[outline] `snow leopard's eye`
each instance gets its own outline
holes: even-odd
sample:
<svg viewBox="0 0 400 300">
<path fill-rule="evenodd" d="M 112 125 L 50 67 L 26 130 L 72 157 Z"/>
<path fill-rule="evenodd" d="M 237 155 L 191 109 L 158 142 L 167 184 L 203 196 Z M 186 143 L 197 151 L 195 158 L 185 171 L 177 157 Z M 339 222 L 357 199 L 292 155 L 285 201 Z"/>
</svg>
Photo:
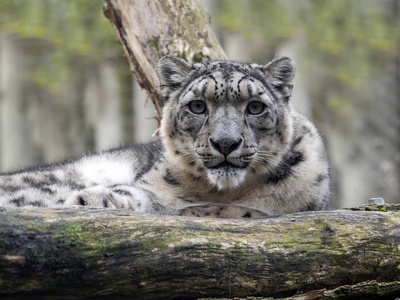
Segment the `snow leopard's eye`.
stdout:
<svg viewBox="0 0 400 300">
<path fill-rule="evenodd" d="M 247 109 L 248 113 L 254 115 L 258 115 L 264 112 L 266 106 L 262 102 L 256 101 L 252 101 L 248 104 Z"/>
<path fill-rule="evenodd" d="M 188 105 L 190 111 L 195 114 L 201 114 L 205 113 L 207 107 L 206 106 L 205 102 L 201 100 L 192 100 Z"/>
</svg>

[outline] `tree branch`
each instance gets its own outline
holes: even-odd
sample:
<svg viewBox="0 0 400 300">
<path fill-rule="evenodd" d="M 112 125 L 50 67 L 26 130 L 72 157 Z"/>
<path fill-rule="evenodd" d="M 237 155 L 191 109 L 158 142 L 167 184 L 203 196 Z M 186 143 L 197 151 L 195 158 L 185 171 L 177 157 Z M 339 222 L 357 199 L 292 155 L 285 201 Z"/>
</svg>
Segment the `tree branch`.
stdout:
<svg viewBox="0 0 400 300">
<path fill-rule="evenodd" d="M 199 0 L 188 1 L 175 0 L 171 1 L 157 0 L 152 1 L 122 0 L 106 0 L 104 7 L 104 13 L 113 26 L 122 45 L 129 62 L 131 70 L 135 73 L 140 86 L 145 89 L 155 106 L 160 121 L 164 102 L 159 89 L 159 82 L 155 67 L 161 57 L 168 54 L 181 57 L 190 62 L 195 62 L 216 59 L 226 59 L 226 56 L 213 32 L 209 22 L 209 17 Z"/>
</svg>

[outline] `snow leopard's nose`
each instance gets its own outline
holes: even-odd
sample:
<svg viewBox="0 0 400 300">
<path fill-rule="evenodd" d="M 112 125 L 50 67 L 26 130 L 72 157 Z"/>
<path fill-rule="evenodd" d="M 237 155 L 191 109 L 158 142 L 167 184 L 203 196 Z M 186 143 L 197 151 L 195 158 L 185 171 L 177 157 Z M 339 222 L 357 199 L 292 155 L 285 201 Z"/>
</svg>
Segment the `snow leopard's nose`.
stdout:
<svg viewBox="0 0 400 300">
<path fill-rule="evenodd" d="M 238 139 L 240 140 L 226 139 L 221 139 L 213 141 L 210 137 L 210 143 L 212 146 L 212 147 L 225 156 L 229 155 L 230 153 L 239 148 L 239 147 L 242 142 L 242 138 Z"/>
</svg>

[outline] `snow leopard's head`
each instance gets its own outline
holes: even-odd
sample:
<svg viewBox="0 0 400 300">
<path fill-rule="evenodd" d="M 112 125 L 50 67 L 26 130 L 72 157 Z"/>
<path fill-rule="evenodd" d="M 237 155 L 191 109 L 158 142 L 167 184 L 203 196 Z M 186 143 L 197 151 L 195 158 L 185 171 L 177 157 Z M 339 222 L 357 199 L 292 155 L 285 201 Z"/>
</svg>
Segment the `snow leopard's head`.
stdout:
<svg viewBox="0 0 400 300">
<path fill-rule="evenodd" d="M 289 115 L 290 109 L 289 98 L 291 94 L 295 67 L 292 60 L 285 57 L 274 60 L 266 65 L 250 64 L 228 61 L 211 61 L 202 63 L 190 64 L 179 58 L 167 56 L 159 60 L 158 71 L 162 92 L 166 100 L 161 127 L 161 134 L 169 157 L 175 159 L 177 164 L 195 177 L 201 178 L 205 175 L 210 183 L 222 190 L 240 186 L 249 174 L 262 175 L 274 168 L 287 148 L 292 134 Z"/>
</svg>

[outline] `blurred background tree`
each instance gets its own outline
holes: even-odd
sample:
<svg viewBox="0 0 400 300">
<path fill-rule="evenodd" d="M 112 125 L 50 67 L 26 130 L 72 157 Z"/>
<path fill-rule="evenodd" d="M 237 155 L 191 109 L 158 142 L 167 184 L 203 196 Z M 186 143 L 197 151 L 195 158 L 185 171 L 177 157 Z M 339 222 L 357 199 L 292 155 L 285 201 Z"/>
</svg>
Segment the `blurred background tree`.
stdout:
<svg viewBox="0 0 400 300">
<path fill-rule="evenodd" d="M 326 141 L 332 161 L 334 207 L 351 206 L 365 203 L 370 197 L 381 196 L 388 202 L 399 202 L 400 176 L 400 0 L 333 0 L 202 0 L 212 17 L 216 33 L 230 58 L 264 64 L 276 56 L 288 55 L 298 63 L 293 100 L 294 106 L 316 123 Z M 36 164 L 56 161 L 87 152 L 114 147 L 140 140 L 149 139 L 157 124 L 154 120 L 146 120 L 154 113 L 149 102 L 144 112 L 146 98 L 137 86 L 112 28 L 102 13 L 102 0 L 87 1 L 83 0 L 1 0 L 0 5 L 0 170 L 4 171 Z"/>
</svg>

